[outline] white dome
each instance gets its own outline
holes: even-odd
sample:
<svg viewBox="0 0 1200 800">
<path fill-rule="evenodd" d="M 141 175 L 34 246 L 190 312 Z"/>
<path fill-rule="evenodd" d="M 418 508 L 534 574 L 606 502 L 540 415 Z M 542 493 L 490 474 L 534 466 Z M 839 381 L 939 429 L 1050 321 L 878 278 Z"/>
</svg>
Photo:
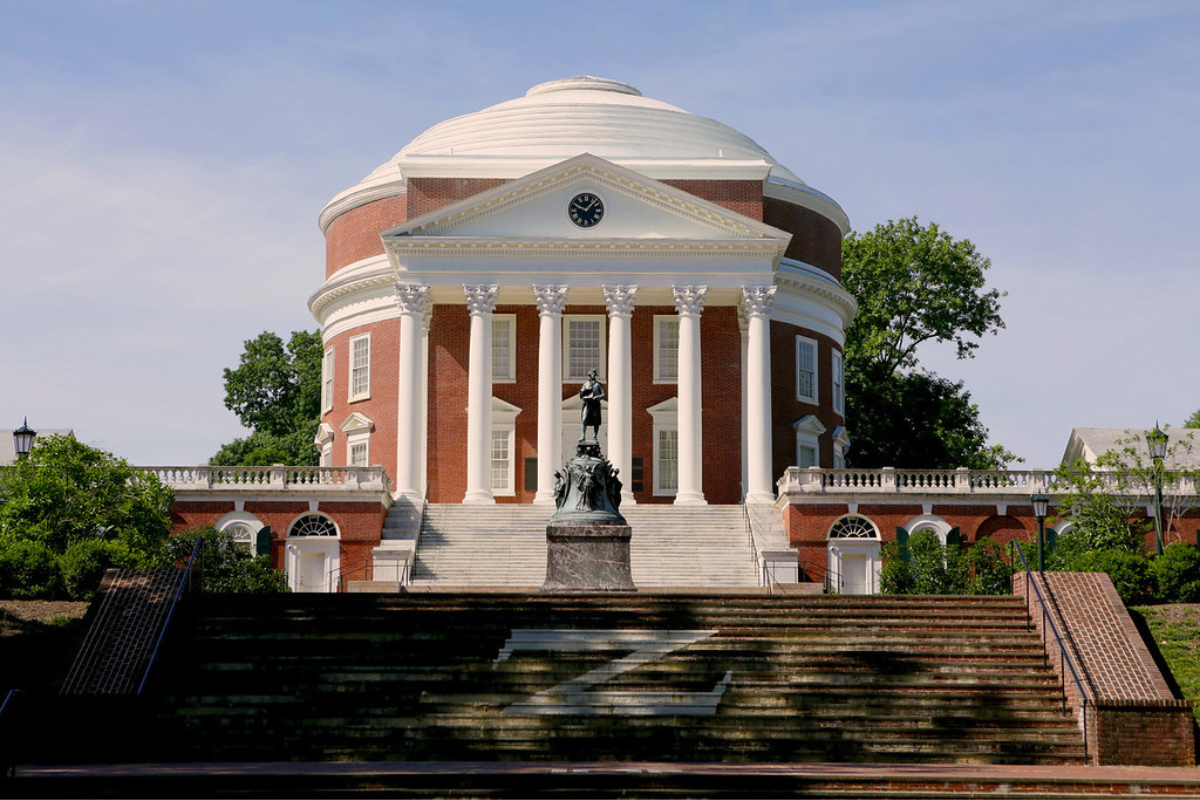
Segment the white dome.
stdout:
<svg viewBox="0 0 1200 800">
<path fill-rule="evenodd" d="M 627 83 L 588 75 L 541 83 L 521 97 L 439 123 L 420 135 L 358 184 L 335 197 L 320 216 L 322 228 L 347 209 L 404 190 L 408 177 L 516 178 L 586 152 L 658 179 L 758 179 L 819 195 L 750 138 L 728 126 L 648 97 Z"/>
</svg>

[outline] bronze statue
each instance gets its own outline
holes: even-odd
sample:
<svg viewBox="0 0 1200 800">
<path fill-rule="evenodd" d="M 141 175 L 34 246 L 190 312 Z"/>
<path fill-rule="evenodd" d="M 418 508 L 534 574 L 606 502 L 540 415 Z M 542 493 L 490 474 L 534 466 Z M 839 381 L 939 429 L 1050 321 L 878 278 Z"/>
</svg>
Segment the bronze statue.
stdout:
<svg viewBox="0 0 1200 800">
<path fill-rule="evenodd" d="M 598 379 L 597 370 L 593 369 L 588 371 L 588 380 L 581 387 L 579 395 L 582 400 L 581 413 L 582 428 L 581 441 L 586 440 L 587 428 L 592 427 L 595 432 L 595 438 L 598 442 L 598 433 L 601 422 L 601 401 L 607 396 L 603 385 Z"/>
</svg>

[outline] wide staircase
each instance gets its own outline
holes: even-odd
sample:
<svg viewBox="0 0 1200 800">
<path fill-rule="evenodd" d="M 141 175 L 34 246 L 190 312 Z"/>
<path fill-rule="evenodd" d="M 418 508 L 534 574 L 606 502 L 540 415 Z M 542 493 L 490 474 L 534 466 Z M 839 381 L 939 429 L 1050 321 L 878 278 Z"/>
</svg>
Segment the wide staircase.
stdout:
<svg viewBox="0 0 1200 800">
<path fill-rule="evenodd" d="M 519 505 L 472 506 L 431 504 L 425 510 L 410 591 L 444 591 L 474 588 L 530 590 L 542 586 L 546 576 L 546 525 L 554 510 L 545 506 Z M 662 588 L 749 589 L 759 587 L 760 581 L 741 506 L 712 506 L 690 507 L 644 505 L 623 507 L 622 512 L 631 527 L 631 574 L 638 588 Z"/>
<path fill-rule="evenodd" d="M 154 757 L 169 761 L 345 761 L 828 762 L 1081 764 L 1084 744 L 1019 598 L 974 598 L 590 596 L 492 594 L 355 595 L 205 596 L 197 600 L 194 637 L 178 643 L 166 668 Z"/>
</svg>

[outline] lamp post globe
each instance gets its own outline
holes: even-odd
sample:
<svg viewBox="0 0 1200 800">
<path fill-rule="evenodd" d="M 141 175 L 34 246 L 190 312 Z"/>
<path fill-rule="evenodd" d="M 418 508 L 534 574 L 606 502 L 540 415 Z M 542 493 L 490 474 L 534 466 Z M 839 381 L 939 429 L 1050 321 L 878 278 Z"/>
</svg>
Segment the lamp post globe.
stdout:
<svg viewBox="0 0 1200 800">
<path fill-rule="evenodd" d="M 36 433 L 37 432 L 29 428 L 27 424 L 27 417 L 21 426 L 13 431 L 14 447 L 18 458 L 23 458 L 30 452 Z"/>
<path fill-rule="evenodd" d="M 1045 556 L 1044 548 L 1045 532 L 1045 519 L 1047 515 L 1049 499 L 1040 491 L 1031 498 L 1031 504 L 1033 508 L 1033 512 L 1038 522 L 1038 569 L 1039 573 L 1044 572 Z"/>
</svg>

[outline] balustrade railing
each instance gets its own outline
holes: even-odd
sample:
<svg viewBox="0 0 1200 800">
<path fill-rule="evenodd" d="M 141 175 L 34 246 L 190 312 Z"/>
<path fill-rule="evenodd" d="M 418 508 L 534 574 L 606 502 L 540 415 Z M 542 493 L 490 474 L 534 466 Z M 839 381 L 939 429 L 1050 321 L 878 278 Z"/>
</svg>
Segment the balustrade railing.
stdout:
<svg viewBox="0 0 1200 800">
<path fill-rule="evenodd" d="M 316 487 L 335 490 L 391 490 L 391 480 L 382 466 L 357 467 L 275 466 L 242 466 L 234 467 L 201 465 L 197 466 L 154 466 L 140 468 L 146 472 L 155 475 L 167 485 L 177 490 L 310 490 Z"/>
<path fill-rule="evenodd" d="M 789 467 L 777 484 L 781 496 L 799 496 L 812 493 L 957 495 L 964 494 L 1025 497 L 1038 492 L 1050 494 L 1062 491 L 1062 480 L 1051 470 L 971 470 L 963 468 L 954 470 L 838 469 Z M 1092 473 L 1110 492 L 1142 496 L 1153 493 L 1153 487 L 1124 474 L 1099 471 Z M 1196 495 L 1200 490 L 1200 483 L 1189 476 L 1168 473 L 1164 478 L 1163 492 L 1175 496 Z"/>
</svg>

